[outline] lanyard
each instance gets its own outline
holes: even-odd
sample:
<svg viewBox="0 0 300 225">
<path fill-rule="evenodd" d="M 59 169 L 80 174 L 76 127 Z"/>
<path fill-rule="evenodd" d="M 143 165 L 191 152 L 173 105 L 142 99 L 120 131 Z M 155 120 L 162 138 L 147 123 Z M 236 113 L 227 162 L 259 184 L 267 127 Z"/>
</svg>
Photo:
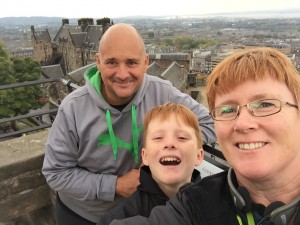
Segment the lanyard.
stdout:
<svg viewBox="0 0 300 225">
<path fill-rule="evenodd" d="M 255 225 L 254 218 L 252 212 L 251 211 L 246 214 L 247 218 L 247 221 L 248 225 Z M 237 216 L 237 220 L 238 218 L 239 225 L 243 225 L 241 218 L 238 214 Z"/>
</svg>

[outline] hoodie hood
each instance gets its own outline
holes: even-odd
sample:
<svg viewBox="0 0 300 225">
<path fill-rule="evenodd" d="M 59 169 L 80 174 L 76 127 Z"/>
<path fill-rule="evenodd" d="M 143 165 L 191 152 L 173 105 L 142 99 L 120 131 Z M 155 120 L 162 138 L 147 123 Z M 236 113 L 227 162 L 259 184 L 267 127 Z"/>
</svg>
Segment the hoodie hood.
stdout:
<svg viewBox="0 0 300 225">
<path fill-rule="evenodd" d="M 152 175 L 149 166 L 145 166 L 145 165 L 140 168 L 140 185 L 136 188 L 140 191 L 147 192 L 153 195 L 161 196 L 163 200 L 167 201 L 168 199 L 168 198 L 160 188 L 157 183 L 156 183 L 152 177 Z"/>
<path fill-rule="evenodd" d="M 97 68 L 97 66 L 94 66 L 85 71 L 84 76 L 85 80 L 91 84 L 99 95 L 103 98 L 101 92 L 101 78 L 100 73 Z"/>
<path fill-rule="evenodd" d="M 161 195 L 163 196 L 162 198 L 166 200 L 168 200 L 168 198 L 160 188 L 157 183 L 156 183 L 152 177 L 152 174 L 150 169 L 149 166 L 143 165 L 140 169 L 140 184 L 137 189 L 140 191 L 148 192 L 149 193 L 153 195 Z M 196 169 L 194 169 L 192 173 L 191 182 L 193 183 L 201 179 L 201 177 L 200 172 Z"/>
</svg>

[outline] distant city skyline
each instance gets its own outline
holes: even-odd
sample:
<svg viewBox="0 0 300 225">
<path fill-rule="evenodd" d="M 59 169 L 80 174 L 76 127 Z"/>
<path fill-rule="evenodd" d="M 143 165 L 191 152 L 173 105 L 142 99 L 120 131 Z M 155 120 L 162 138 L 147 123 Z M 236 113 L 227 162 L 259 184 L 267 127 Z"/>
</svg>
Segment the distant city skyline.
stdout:
<svg viewBox="0 0 300 225">
<path fill-rule="evenodd" d="M 300 9 L 300 0 L 225 0 L 209 0 L 205 1 L 197 0 L 178 1 L 170 0 L 152 0 L 148 1 L 134 0 L 113 0 L 109 1 L 91 0 L 82 2 L 66 0 L 53 0 L 49 2 L 41 2 L 34 0 L 10 0 L 1 3 L 1 11 L 0 18 L 6 17 L 41 16 L 51 17 L 74 18 L 91 17 L 96 18 L 105 17 L 116 18 L 132 16 L 154 16 L 158 17 L 163 16 L 209 16 L 209 14 L 232 13 L 236 13 L 242 16 L 243 12 L 260 11 L 283 10 Z M 287 13 L 281 16 L 287 17 L 300 16 L 300 15 L 292 15 Z"/>
</svg>

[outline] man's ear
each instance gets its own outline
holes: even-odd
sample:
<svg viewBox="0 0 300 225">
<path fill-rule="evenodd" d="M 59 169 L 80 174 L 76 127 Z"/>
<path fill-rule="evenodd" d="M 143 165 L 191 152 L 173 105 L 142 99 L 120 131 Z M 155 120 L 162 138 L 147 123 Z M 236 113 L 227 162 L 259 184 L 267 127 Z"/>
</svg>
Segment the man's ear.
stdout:
<svg viewBox="0 0 300 225">
<path fill-rule="evenodd" d="M 149 55 L 147 53 L 146 57 L 145 62 L 146 60 L 146 65 L 149 66 Z"/>
<path fill-rule="evenodd" d="M 197 150 L 197 153 L 195 162 L 195 166 L 197 166 L 201 164 L 204 158 L 204 152 L 203 148 L 201 148 Z"/>
<path fill-rule="evenodd" d="M 96 64 L 99 71 L 100 68 L 100 53 L 98 53 L 100 52 L 96 53 Z"/>
<path fill-rule="evenodd" d="M 149 63 L 149 55 L 146 55 L 145 58 L 145 63 L 144 61 L 145 65 L 145 71 L 144 72 L 146 73 L 148 69 Z"/>
<path fill-rule="evenodd" d="M 148 166 L 149 164 L 148 163 L 147 154 L 147 150 L 144 148 L 142 148 L 142 160 L 143 164 Z"/>
</svg>

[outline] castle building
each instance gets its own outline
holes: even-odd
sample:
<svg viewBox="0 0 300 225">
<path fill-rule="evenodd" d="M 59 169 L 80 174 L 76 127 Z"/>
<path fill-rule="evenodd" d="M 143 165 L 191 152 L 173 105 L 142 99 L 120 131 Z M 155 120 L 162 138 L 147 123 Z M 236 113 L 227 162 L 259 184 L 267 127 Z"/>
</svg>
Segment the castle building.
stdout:
<svg viewBox="0 0 300 225">
<path fill-rule="evenodd" d="M 33 46 L 34 58 L 41 63 L 42 66 L 54 65 L 59 64 L 65 74 L 87 65 L 91 63 L 95 62 L 95 56 L 98 51 L 99 41 L 103 34 L 107 29 L 107 28 L 113 24 L 109 18 L 105 17 L 97 20 L 95 25 L 93 18 L 82 18 L 78 20 L 78 24 L 74 25 L 69 24 L 69 19 L 62 19 L 62 24 L 54 38 L 51 39 L 48 29 L 39 30 L 31 26 L 31 39 Z"/>
</svg>

